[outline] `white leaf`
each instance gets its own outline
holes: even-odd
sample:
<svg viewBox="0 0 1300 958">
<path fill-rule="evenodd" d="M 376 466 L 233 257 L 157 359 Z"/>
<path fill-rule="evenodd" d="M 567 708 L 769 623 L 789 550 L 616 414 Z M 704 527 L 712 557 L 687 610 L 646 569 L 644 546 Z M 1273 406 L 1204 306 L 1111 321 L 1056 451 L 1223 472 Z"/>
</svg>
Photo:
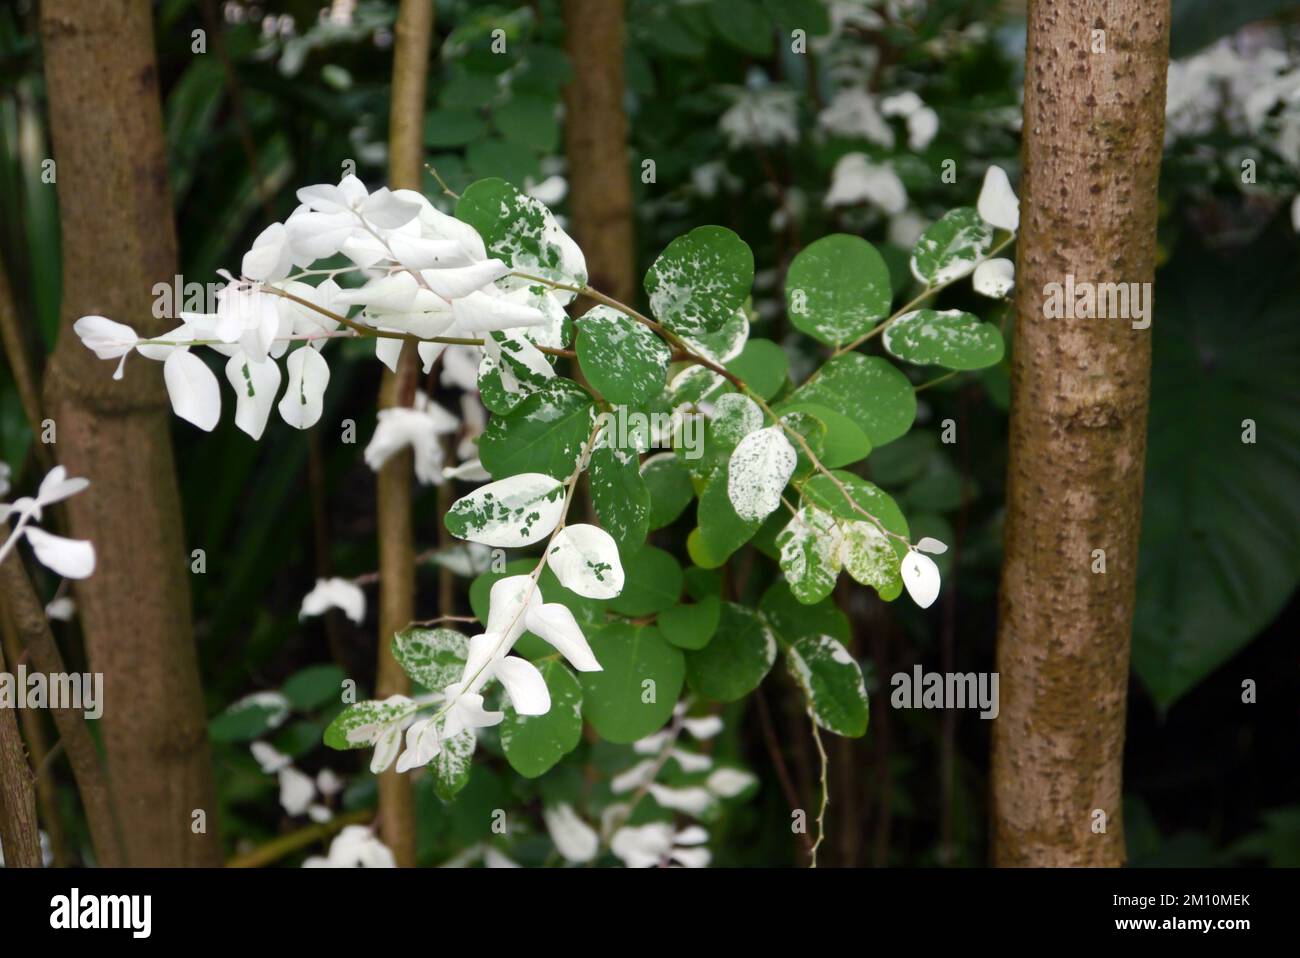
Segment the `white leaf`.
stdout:
<svg viewBox="0 0 1300 958">
<path fill-rule="evenodd" d="M 481 291 L 475 291 L 453 300 L 452 306 L 455 319 L 461 329 L 471 332 L 496 331 L 521 327 L 547 326 L 548 319 L 542 311 L 533 307 L 502 296 L 491 296 Z"/>
<path fill-rule="evenodd" d="M 927 556 L 915 550 L 909 550 L 901 565 L 901 573 L 904 584 L 913 601 L 922 608 L 928 608 L 936 599 L 940 590 L 940 576 L 937 565 Z"/>
<path fill-rule="evenodd" d="M 551 702 L 548 688 L 542 674 L 531 662 L 516 656 L 507 656 L 500 659 L 494 667 L 494 673 L 504 687 L 516 712 L 521 715 L 544 715 L 550 710 Z"/>
<path fill-rule="evenodd" d="M 548 536 L 557 524 L 564 510 L 564 485 L 550 476 L 540 473 L 524 473 L 482 486 L 453 503 L 446 517 L 448 527 L 458 537 L 490 546 L 505 548 L 515 548 L 533 544 Z"/>
<path fill-rule="evenodd" d="M 221 404 L 219 384 L 215 376 L 203 361 L 187 349 L 179 349 L 172 352 L 164 362 L 164 378 L 168 394 L 175 414 L 205 431 L 212 431 L 219 421 Z"/>
<path fill-rule="evenodd" d="M 339 608 L 354 623 L 360 624 L 364 618 L 366 602 L 364 594 L 360 587 L 347 579 L 335 577 L 327 579 L 317 579 L 314 588 L 304 597 L 299 614 L 300 619 L 307 617 L 320 615 L 332 608 Z"/>
<path fill-rule="evenodd" d="M 475 292 L 503 277 L 509 273 L 509 266 L 500 259 L 486 259 L 463 266 L 424 269 L 420 274 L 427 287 L 443 299 L 454 302 Z"/>
<path fill-rule="evenodd" d="M 1019 202 L 1004 170 L 997 166 L 990 166 L 986 172 L 981 191 L 977 204 L 977 210 L 981 218 L 991 225 L 1015 233 L 1019 225 Z"/>
<path fill-rule="evenodd" d="M 574 863 L 586 863 L 595 859 L 599 846 L 599 838 L 595 830 L 578 816 L 570 804 L 565 803 L 553 806 L 543 808 L 543 818 L 556 849 L 565 860 Z"/>
<path fill-rule="evenodd" d="M 124 360 L 138 342 L 137 333 L 130 327 L 97 315 L 83 316 L 74 323 L 74 331 L 80 338 L 85 346 L 93 351 L 101 359 L 121 358 L 113 377 L 115 380 L 122 378 Z"/>
<path fill-rule="evenodd" d="M 547 603 L 527 609 L 525 616 L 526 628 L 553 646 L 579 671 L 589 672 L 603 670 L 571 612 L 566 606 L 558 603 Z"/>
<path fill-rule="evenodd" d="M 723 767 L 710 774 L 706 782 L 707 789 L 722 798 L 731 798 L 740 794 L 757 781 L 754 775 L 735 768 Z"/>
<path fill-rule="evenodd" d="M 948 546 L 939 540 L 932 537 L 922 537 L 916 544 L 916 548 L 921 551 L 932 554 L 939 555 L 944 553 L 948 550 Z"/>
<path fill-rule="evenodd" d="M 1014 286 L 1014 264 L 1011 260 L 1002 257 L 983 261 L 975 268 L 972 281 L 974 290 L 982 295 L 994 298 L 1004 298 Z"/>
<path fill-rule="evenodd" d="M 647 788 L 659 806 L 698 817 L 705 813 L 715 803 L 715 797 L 707 788 L 697 786 L 676 788 L 653 782 Z"/>
<path fill-rule="evenodd" d="M 395 229 L 404 225 L 416 217 L 420 211 L 419 205 L 400 198 L 384 187 L 369 195 L 361 206 L 361 213 L 371 224 L 382 229 Z"/>
<path fill-rule="evenodd" d="M 543 599 L 540 589 L 529 574 L 504 577 L 493 584 L 489 594 L 489 609 L 486 632 L 506 637 L 505 649 L 510 648 L 526 628 L 526 614 L 528 610 L 541 607 Z M 475 652 L 471 641 L 470 658 L 474 658 Z M 467 662 L 466 677 L 471 673 Z"/>
<path fill-rule="evenodd" d="M 229 358 L 225 368 L 225 374 L 236 396 L 235 425 L 254 439 L 259 439 L 265 430 L 283 376 L 276 361 L 268 357 L 259 363 L 251 360 L 242 351 Z"/>
<path fill-rule="evenodd" d="M 625 581 L 616 541 L 604 530 L 590 524 L 575 524 L 564 527 L 554 538 L 547 556 L 548 564 L 562 585 L 582 596 L 594 599 L 609 599 L 620 595 Z"/>
<path fill-rule="evenodd" d="M 290 757 L 281 753 L 267 742 L 261 741 L 253 741 L 250 746 L 251 753 L 263 771 L 268 774 L 273 774 L 290 765 L 291 761 Z"/>
<path fill-rule="evenodd" d="M 796 468 L 797 454 L 779 426 L 772 426 L 749 434 L 742 439 L 730 458 L 728 474 L 728 493 L 733 507 L 740 518 L 752 521 L 762 520 L 780 506 L 782 492 Z"/>
<path fill-rule="evenodd" d="M 55 465 L 43 479 L 39 487 L 35 498 L 38 506 L 46 506 L 65 499 L 83 490 L 89 486 L 89 480 L 81 477 L 68 478 L 66 468 L 61 465 Z"/>
<path fill-rule="evenodd" d="M 52 534 L 36 527 L 27 527 L 26 534 L 38 561 L 59 575 L 71 579 L 84 579 L 93 573 L 95 566 L 95 555 L 92 543 L 84 540 L 76 540 Z"/>
<path fill-rule="evenodd" d="M 323 410 L 323 396 L 329 380 L 329 367 L 325 359 L 315 350 L 308 348 L 300 348 L 290 353 L 286 363 L 289 375 L 287 390 L 278 405 L 279 412 L 286 423 L 295 428 L 304 429 L 311 427 L 319 420 Z"/>
<path fill-rule="evenodd" d="M 292 816 L 304 814 L 315 795 L 315 786 L 313 780 L 306 774 L 290 766 L 279 770 L 280 802 L 286 813 Z"/>
<path fill-rule="evenodd" d="M 292 255 L 288 232 L 283 224 L 273 223 L 260 233 L 254 241 L 250 250 L 243 257 L 241 267 L 242 274 L 251 279 L 268 282 L 276 282 L 287 277 L 292 267 Z"/>
</svg>

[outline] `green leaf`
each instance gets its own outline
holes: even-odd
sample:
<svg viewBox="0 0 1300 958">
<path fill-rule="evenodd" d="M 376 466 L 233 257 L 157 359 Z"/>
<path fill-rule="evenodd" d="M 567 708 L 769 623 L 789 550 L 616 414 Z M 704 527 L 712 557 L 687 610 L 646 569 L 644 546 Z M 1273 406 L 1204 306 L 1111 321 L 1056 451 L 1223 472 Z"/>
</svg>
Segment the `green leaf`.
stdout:
<svg viewBox="0 0 1300 958">
<path fill-rule="evenodd" d="M 581 368 L 591 386 L 610 403 L 618 405 L 640 405 L 659 395 L 665 385 L 670 354 L 669 348 L 652 330 L 609 307 L 598 305 L 580 317 L 576 349 Z"/>
<path fill-rule="evenodd" d="M 551 281 L 579 287 L 585 286 L 587 281 L 586 265 L 577 246 L 558 226 L 549 210 L 539 201 L 522 193 L 501 178 L 492 178 L 476 182 L 466 189 L 457 204 L 456 216 L 478 229 L 491 255 L 499 257 L 516 269 L 539 275 Z"/>
<path fill-rule="evenodd" d="M 784 527 L 775 540 L 780 553 L 779 564 L 794 595 L 802 603 L 811 604 L 822 600 L 831 594 L 838 579 L 840 568 L 840 534 L 833 517 L 825 512 L 805 505 Z"/>
<path fill-rule="evenodd" d="M 667 526 L 677 519 L 694 498 L 694 492 L 688 471 L 681 461 L 670 452 L 647 458 L 641 467 L 641 475 L 649 492 L 650 502 L 648 525 L 651 530 Z"/>
<path fill-rule="evenodd" d="M 789 402 L 780 404 L 776 411 L 783 415 L 790 413 L 806 413 L 816 418 L 825 425 L 824 449 L 820 456 L 821 464 L 828 468 L 835 469 L 864 459 L 872 452 L 872 446 L 867 437 L 854 421 L 827 406 L 810 402 Z"/>
<path fill-rule="evenodd" d="M 256 738 L 281 725 L 289 715 L 289 701 L 278 692 L 261 692 L 247 696 L 230 705 L 224 712 L 210 721 L 208 730 L 211 740 L 222 742 L 247 741 Z"/>
<path fill-rule="evenodd" d="M 409 677 L 431 691 L 440 691 L 450 684 L 460 681 L 468 653 L 468 637 L 450 628 L 411 628 L 394 635 L 392 642 L 392 652 L 398 663 Z"/>
<path fill-rule="evenodd" d="M 686 672 L 691 688 L 704 697 L 724 702 L 734 701 L 753 691 L 767 674 L 775 660 L 777 645 L 771 630 L 757 611 L 732 603 L 723 603 L 719 626 L 712 639 L 703 649 L 686 653 Z"/>
<path fill-rule="evenodd" d="M 856 423 L 866 435 L 872 447 L 880 447 L 905 434 L 913 423 L 916 413 L 916 396 L 912 384 L 896 367 L 883 358 L 852 353 L 847 353 L 829 360 L 814 377 L 791 395 L 789 404 L 810 402 L 826 406 Z"/>
<path fill-rule="evenodd" d="M 549 98 L 517 93 L 492 112 L 493 124 L 502 136 L 542 154 L 553 153 L 558 145 L 559 129 L 556 101 Z"/>
<path fill-rule="evenodd" d="M 927 308 L 909 312 L 899 317 L 886 327 L 882 339 L 883 348 L 896 357 L 919 365 L 938 365 L 955 370 L 972 370 L 985 368 L 996 364 L 1003 358 L 1004 346 L 1002 335 L 996 326 L 981 321 L 975 316 L 959 310 L 939 311 Z"/>
<path fill-rule="evenodd" d="M 583 696 L 582 713 L 604 739 L 617 744 L 630 744 L 659 730 L 669 719 L 681 693 L 685 670 L 682 652 L 667 642 L 656 628 L 620 622 L 612 622 L 587 637 L 593 651 L 603 667 L 602 672 L 584 672 L 580 674 Z"/>
<path fill-rule="evenodd" d="M 724 466 L 713 473 L 700 497 L 697 518 L 699 525 L 698 550 L 691 553 L 692 560 L 702 568 L 715 568 L 720 566 L 752 537 L 762 524 L 762 519 L 747 520 L 740 517 L 732 504 L 728 489 L 728 466 Z"/>
<path fill-rule="evenodd" d="M 877 250 L 862 238 L 845 234 L 835 234 L 815 241 L 794 257 L 787 274 L 785 288 L 787 306 L 791 320 L 797 328 L 830 346 L 838 347 L 857 339 L 889 314 L 892 297 L 888 268 Z"/>
<path fill-rule="evenodd" d="M 640 617 L 657 613 L 676 604 L 681 593 L 683 577 L 681 566 L 671 554 L 657 547 L 648 546 L 624 559 L 625 584 L 622 593 L 607 604 L 614 612 L 631 617 Z"/>
<path fill-rule="evenodd" d="M 709 6 L 709 12 L 718 35 L 725 41 L 740 50 L 759 57 L 771 56 L 773 48 L 772 24 L 765 9 L 755 0 L 712 0 Z"/>
<path fill-rule="evenodd" d="M 869 704 L 861 668 L 840 642 L 828 635 L 807 635 L 796 640 L 786 650 L 787 668 L 808 699 L 810 711 L 819 726 L 840 736 L 859 737 L 865 734 L 869 717 Z"/>
<path fill-rule="evenodd" d="M 645 543 L 651 511 L 651 494 L 642 476 L 639 459 L 634 451 L 618 449 L 607 445 L 595 449 L 591 455 L 588 473 L 591 498 L 601 524 L 617 542 L 621 554 L 626 555 L 636 551 Z"/>
<path fill-rule="evenodd" d="M 526 778 L 535 778 L 545 773 L 576 747 L 582 736 L 582 691 L 577 678 L 557 659 L 550 659 L 538 665 L 546 683 L 551 699 L 551 709 L 544 715 L 520 716 L 508 705 L 500 729 L 500 740 L 507 759 L 512 767 Z"/>
<path fill-rule="evenodd" d="M 338 699 L 346 676 L 342 669 L 335 665 L 329 664 L 308 667 L 296 673 L 282 685 L 281 692 L 293 708 L 301 712 L 306 712 Z"/>
<path fill-rule="evenodd" d="M 1279 220 L 1274 231 L 1232 255 L 1203 250 L 1190 242 L 1179 249 L 1158 277 L 1155 301 L 1161 309 L 1153 328 L 1132 335 L 1155 335 L 1133 647 L 1133 667 L 1160 707 L 1167 708 L 1246 645 L 1283 610 L 1300 581 L 1300 418 L 1296 414 L 1296 397 L 1300 395 L 1300 325 L 1296 321 L 1300 277 L 1292 235 Z M 1242 441 L 1253 425 L 1255 442 Z"/>
<path fill-rule="evenodd" d="M 762 614 L 772 627 L 783 646 L 787 646 L 797 639 L 807 635 L 829 635 L 846 644 L 850 637 L 850 627 L 847 617 L 839 610 L 830 598 L 811 605 L 802 604 L 797 600 L 784 580 L 778 579 L 764 594 L 760 602 Z"/>
<path fill-rule="evenodd" d="M 726 368 L 741 379 L 757 394 L 765 400 L 769 400 L 778 393 L 786 383 L 788 371 L 788 357 L 778 344 L 769 340 L 755 339 L 748 341 L 737 356 L 725 364 Z"/>
<path fill-rule="evenodd" d="M 927 229 L 916 243 L 911 260 L 912 273 L 917 280 L 931 287 L 946 284 L 972 272 L 991 247 L 994 228 L 984 221 L 973 207 L 961 207 L 951 211 Z"/>
<path fill-rule="evenodd" d="M 339 750 L 368 747 L 372 736 L 366 735 L 365 727 L 386 725 L 399 721 L 408 715 L 414 714 L 417 708 L 416 704 L 410 700 L 394 703 L 386 701 L 371 700 L 350 705 L 337 715 L 324 732 L 323 741 L 328 747 Z"/>
<path fill-rule="evenodd" d="M 721 602 L 717 596 L 708 596 L 694 604 L 683 604 L 661 611 L 658 616 L 657 624 L 661 632 L 668 641 L 682 649 L 695 650 L 703 648 L 712 638 L 720 622 Z"/>
<path fill-rule="evenodd" d="M 901 594 L 903 588 L 900 559 L 896 547 L 875 525 L 867 521 L 844 522 L 841 556 L 845 569 L 854 580 L 875 589 L 883 600 L 891 601 Z"/>
<path fill-rule="evenodd" d="M 473 110 L 454 108 L 431 110 L 425 117 L 424 138 L 426 147 L 437 149 L 464 146 L 482 136 L 485 130 L 485 123 Z"/>
<path fill-rule="evenodd" d="M 752 251 L 734 232 L 718 226 L 702 226 L 672 241 L 647 272 L 644 284 L 654 316 L 670 330 L 683 335 L 698 336 L 718 330 L 741 306 L 749 294 L 754 279 L 754 263 Z"/>
<path fill-rule="evenodd" d="M 435 793 L 445 802 L 451 802 L 468 782 L 476 743 L 475 733 L 471 730 L 466 730 L 449 739 L 444 739 L 441 744 L 441 751 L 429 765 Z"/>
<path fill-rule="evenodd" d="M 480 459 L 485 469 L 497 479 L 524 473 L 543 473 L 562 481 L 572 475 L 594 422 L 595 408 L 588 393 L 572 381 L 557 378 L 519 403 L 507 416 L 493 416 L 479 440 Z"/>
</svg>

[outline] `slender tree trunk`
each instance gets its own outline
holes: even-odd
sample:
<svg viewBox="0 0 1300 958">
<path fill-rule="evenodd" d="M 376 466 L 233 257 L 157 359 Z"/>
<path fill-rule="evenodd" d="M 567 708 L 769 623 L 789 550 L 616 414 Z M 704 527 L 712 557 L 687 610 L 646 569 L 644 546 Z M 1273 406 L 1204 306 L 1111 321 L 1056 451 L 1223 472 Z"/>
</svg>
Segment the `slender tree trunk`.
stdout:
<svg viewBox="0 0 1300 958">
<path fill-rule="evenodd" d="M 565 91 L 565 135 L 569 174 L 570 206 L 574 237 L 585 253 L 591 286 L 624 302 L 633 302 L 637 292 L 634 264 L 633 206 L 628 153 L 628 123 L 624 105 L 624 0 L 564 0 L 565 44 L 573 66 L 573 79 Z"/>
<path fill-rule="evenodd" d="M 100 755 L 92 738 L 83 712 L 74 708 L 49 708 L 61 745 L 71 767 L 81 801 L 97 864 L 106 867 L 120 867 L 125 864 L 122 838 Z M 0 593 L 4 596 L 6 627 L 11 626 L 35 670 L 48 675 L 67 673 L 67 669 L 52 633 L 47 617 L 19 556 L 12 553 L 0 567 Z"/>
<path fill-rule="evenodd" d="M 391 638 L 414 619 L 415 579 L 415 552 L 412 522 L 413 462 L 411 450 L 405 450 L 386 461 L 378 476 L 378 527 L 380 612 L 377 693 L 380 698 L 409 692 L 409 681 L 391 653 Z M 389 141 L 389 187 L 419 190 L 421 186 L 425 94 L 434 15 L 433 0 L 402 0 L 396 25 Z M 415 803 L 409 779 L 390 768 L 379 779 L 379 816 L 381 837 L 393 852 L 399 867 L 415 866 Z M 380 395 L 380 407 L 412 406 L 419 373 L 417 350 L 409 343 L 403 348 L 396 373 L 385 372 Z"/>
<path fill-rule="evenodd" d="M 1155 264 L 1158 176 L 1161 157 L 1170 13 L 1169 0 L 1030 0 L 1023 133 L 1022 217 L 1017 272 L 1008 499 L 997 655 L 1002 708 L 993 730 L 993 863 L 1000 865 L 1114 866 L 1125 860 L 1121 804 L 1121 771 L 1144 466 L 1151 335 L 1125 318 L 1045 319 L 1047 284 L 1074 282 L 1151 283 Z"/>
<path fill-rule="evenodd" d="M 66 505 L 72 534 L 94 541 L 99 560 L 95 574 L 75 587 L 91 668 L 104 674 L 105 707 L 101 725 L 112 789 L 124 833 L 126 864 L 168 866 L 218 864 L 216 806 L 190 610 L 190 594 L 166 398 L 158 365 L 136 361 L 122 382 L 112 382 L 113 364 L 100 361 L 80 343 L 70 326 L 79 316 L 100 313 L 154 335 L 166 325 L 152 318 L 152 285 L 174 279 L 176 250 L 148 0 L 44 0 L 41 24 L 63 243 L 62 330 L 44 381 L 45 411 L 57 427 L 56 456 L 75 475 L 91 478 L 91 488 Z M 193 814 L 202 810 L 207 829 L 195 833 Z"/>
<path fill-rule="evenodd" d="M 15 708 L 0 708 L 0 847 L 3 851 L 6 866 L 19 867 L 40 867 L 41 860 L 34 787 L 35 781 L 19 730 Z M 7 670 L 3 650 L 0 648 L 0 674 Z M 17 561 L 17 556 L 11 556 L 11 561 Z"/>
</svg>

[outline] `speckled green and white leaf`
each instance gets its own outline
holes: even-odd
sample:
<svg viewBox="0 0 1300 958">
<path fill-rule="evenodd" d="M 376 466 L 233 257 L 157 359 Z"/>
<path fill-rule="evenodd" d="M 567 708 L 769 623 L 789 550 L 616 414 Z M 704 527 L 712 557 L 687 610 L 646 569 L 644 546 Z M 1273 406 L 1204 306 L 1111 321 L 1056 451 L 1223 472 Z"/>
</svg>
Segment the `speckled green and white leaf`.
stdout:
<svg viewBox="0 0 1300 958">
<path fill-rule="evenodd" d="M 813 604 L 830 595 L 835 586 L 841 566 L 841 534 L 835 519 L 826 513 L 811 506 L 803 506 L 776 537 L 776 545 L 780 551 L 779 564 L 794 596 L 802 603 Z"/>
<path fill-rule="evenodd" d="M 558 225 L 550 210 L 539 201 L 522 193 L 500 178 L 476 181 L 461 195 L 456 208 L 457 217 L 475 227 L 491 255 L 502 259 L 515 270 L 542 277 L 553 282 L 578 287 L 586 286 L 587 274 L 585 259 L 577 245 Z M 576 295 L 566 291 L 556 291 L 557 298 L 566 305 Z"/>
<path fill-rule="evenodd" d="M 726 387 L 726 380 L 719 374 L 703 366 L 697 365 L 689 365 L 677 372 L 669 379 L 667 387 L 667 397 L 668 405 L 673 408 L 700 403 L 714 396 Z"/>
<path fill-rule="evenodd" d="M 849 737 L 860 737 L 866 733 L 869 715 L 869 703 L 861 668 L 839 641 L 828 635 L 809 635 L 797 639 L 786 650 L 787 668 L 806 696 L 811 714 L 819 726 L 836 734 Z"/>
<path fill-rule="evenodd" d="M 777 655 L 776 639 L 761 615 L 753 609 L 733 603 L 724 603 L 719 624 L 710 642 L 701 650 L 686 652 L 686 671 L 689 684 L 701 696 L 723 702 L 734 701 L 753 691 L 768 673 Z"/>
<path fill-rule="evenodd" d="M 710 442 L 717 448 L 728 451 L 732 450 L 748 435 L 762 428 L 764 421 L 763 412 L 753 400 L 741 393 L 729 393 L 719 397 L 715 403 L 710 420 Z"/>
<path fill-rule="evenodd" d="M 563 348 L 567 346 L 572 330 L 573 321 L 569 316 L 557 291 L 540 284 L 532 284 L 513 290 L 506 294 L 506 298 L 539 310 L 547 319 L 546 324 L 517 328 L 517 332 L 537 345 L 550 348 Z"/>
<path fill-rule="evenodd" d="M 417 706 L 415 702 L 405 697 L 395 697 L 389 700 L 370 700 L 350 705 L 340 712 L 325 730 L 323 738 L 325 745 L 340 750 L 366 747 L 373 744 L 382 728 L 415 713 Z"/>
<path fill-rule="evenodd" d="M 858 582 L 874 588 L 883 600 L 891 601 L 901 594 L 903 584 L 900 572 L 900 558 L 890 540 L 873 524 L 868 521 L 852 521 L 844 523 L 840 558 L 846 571 Z"/>
<path fill-rule="evenodd" d="M 553 537 L 547 556 L 547 562 L 563 586 L 584 597 L 595 599 L 609 599 L 621 594 L 624 582 L 624 574 L 615 540 L 605 531 L 593 525 L 579 523 L 566 526 Z"/>
<path fill-rule="evenodd" d="M 521 330 L 492 331 L 487 338 L 478 373 L 478 383 L 481 397 L 485 405 L 491 412 L 503 415 L 509 413 L 522 399 L 538 390 L 555 377 L 554 370 L 546 357 Z"/>
<path fill-rule="evenodd" d="M 729 317 L 717 331 L 697 336 L 682 335 L 682 337 L 694 351 L 720 363 L 724 363 L 739 355 L 747 343 L 750 332 L 750 323 L 747 311 L 742 307 Z"/>
<path fill-rule="evenodd" d="M 959 310 L 938 311 L 931 309 L 920 309 L 901 315 L 884 330 L 883 345 L 887 351 L 898 358 L 921 365 L 938 365 L 955 370 L 972 370 L 985 368 L 997 364 L 1005 354 L 1003 338 L 997 327 Z"/>
<path fill-rule="evenodd" d="M 871 522 L 868 516 L 873 516 L 889 531 L 906 540 L 909 533 L 907 520 L 893 498 L 874 484 L 852 473 L 840 470 L 832 470 L 829 475 L 819 474 L 812 477 L 802 486 L 805 500 L 837 517 L 852 522 L 858 521 Z M 907 546 L 897 539 L 890 538 L 890 544 L 900 560 L 907 551 Z"/>
<path fill-rule="evenodd" d="M 479 440 L 479 453 L 483 465 L 494 478 L 524 472 L 541 472 L 559 479 L 567 479 L 575 469 L 594 422 L 595 408 L 588 393 L 571 380 L 556 378 L 525 398 L 507 416 L 493 416 Z"/>
<path fill-rule="evenodd" d="M 524 473 L 482 486 L 453 503 L 446 516 L 447 529 L 455 536 L 486 545 L 504 548 L 515 548 L 532 544 L 546 537 L 555 528 L 563 511 L 565 489 L 563 484 L 551 476 L 539 473 Z"/>
<path fill-rule="evenodd" d="M 428 766 L 431 772 L 435 794 L 444 801 L 451 801 L 468 782 L 477 738 L 472 730 L 466 730 L 449 739 L 442 739 L 440 752 Z"/>
<path fill-rule="evenodd" d="M 591 386 L 609 402 L 620 405 L 638 405 L 658 396 L 664 389 L 671 352 L 667 345 L 649 328 L 606 306 L 595 306 L 580 318 L 576 349 L 580 365 Z"/>
<path fill-rule="evenodd" d="M 750 293 L 754 276 L 754 263 L 752 251 L 734 232 L 718 226 L 703 226 L 672 241 L 647 272 L 644 283 L 654 317 L 675 333 L 697 337 L 719 330 L 742 305 Z"/>
<path fill-rule="evenodd" d="M 981 218 L 974 208 L 962 207 L 951 211 L 927 229 L 916 243 L 911 259 L 911 270 L 917 280 L 929 286 L 936 286 L 953 281 L 972 272 L 991 246 L 993 237 L 993 228 Z"/>
<path fill-rule="evenodd" d="M 841 346 L 864 334 L 889 313 L 892 296 L 888 268 L 877 250 L 860 237 L 844 234 L 835 234 L 815 241 L 795 256 L 787 273 L 785 289 L 787 306 L 791 320 L 798 329 L 831 346 Z"/>
<path fill-rule="evenodd" d="M 550 693 L 551 709 L 543 715 L 518 715 L 510 704 L 505 707 L 505 717 L 500 726 L 500 740 L 508 762 L 520 774 L 527 778 L 535 778 L 545 773 L 576 747 L 580 740 L 582 729 L 582 692 L 578 681 L 565 665 L 553 658 L 537 663 Z"/>
<path fill-rule="evenodd" d="M 460 680 L 468 652 L 468 638 L 459 632 L 446 628 L 429 629 L 412 628 L 396 634 L 392 642 L 392 653 L 405 673 L 430 691 L 440 691 L 450 684 Z"/>
<path fill-rule="evenodd" d="M 826 406 L 856 423 L 865 434 L 873 447 L 882 446 L 905 434 L 916 417 L 916 395 L 912 384 L 899 369 L 883 357 L 847 353 L 828 360 L 818 373 L 781 404 L 782 408 L 801 403 L 814 403 Z"/>
<path fill-rule="evenodd" d="M 602 525 L 613 537 L 622 551 L 634 551 L 644 544 L 649 528 L 651 494 L 641 474 L 639 457 L 635 453 L 605 445 L 597 447 L 592 453 L 588 469 L 589 485 L 592 501 Z"/>
<path fill-rule="evenodd" d="M 781 506 L 781 495 L 797 464 L 797 454 L 781 428 L 774 426 L 748 433 L 738 444 L 730 457 L 728 473 L 728 494 L 734 509 L 741 519 L 752 521 L 761 520 Z"/>
</svg>

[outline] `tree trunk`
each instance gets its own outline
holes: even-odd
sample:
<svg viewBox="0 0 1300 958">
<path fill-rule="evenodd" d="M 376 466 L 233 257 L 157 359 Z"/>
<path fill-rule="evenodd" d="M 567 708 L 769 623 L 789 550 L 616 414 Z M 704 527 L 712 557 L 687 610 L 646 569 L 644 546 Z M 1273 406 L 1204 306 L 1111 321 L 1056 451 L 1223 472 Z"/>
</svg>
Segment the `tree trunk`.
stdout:
<svg viewBox="0 0 1300 958">
<path fill-rule="evenodd" d="M 1084 4 L 1055 0 L 1030 0 L 1023 133 L 1022 223 L 1017 270 L 1007 511 L 997 656 L 1002 711 L 993 728 L 992 859 L 1002 866 L 1116 866 L 1125 859 L 1121 806 L 1121 772 L 1144 467 L 1151 333 L 1124 318 L 1045 318 L 1048 283 L 1152 282 L 1155 267 L 1158 174 L 1161 158 L 1170 12 L 1169 0 L 1105 0 Z"/>
<path fill-rule="evenodd" d="M 570 195 L 569 200 L 574 238 L 585 253 L 591 286 L 623 302 L 634 302 L 637 291 L 634 263 L 633 207 L 628 154 L 628 123 L 624 105 L 624 0 L 564 0 L 565 43 L 573 68 L 573 79 L 565 91 L 565 133 Z"/>
<path fill-rule="evenodd" d="M 35 780 L 19 730 L 15 708 L 0 708 L 0 849 L 3 853 L 6 867 L 40 867 L 42 862 L 39 841 L 34 784 Z M 5 655 L 0 647 L 0 674 L 6 671 Z M 12 555 L 10 561 L 19 561 L 18 556 Z"/>
<path fill-rule="evenodd" d="M 216 865 L 220 860 L 205 713 L 191 623 L 188 573 L 170 434 L 170 415 L 158 365 L 135 360 L 122 382 L 111 381 L 113 367 L 83 347 L 70 327 L 80 315 L 103 314 L 153 336 L 167 325 L 152 318 L 152 285 L 174 280 L 177 259 L 148 0 L 44 0 L 41 25 L 61 223 L 63 256 L 62 329 L 44 381 L 45 411 L 57 427 L 56 456 L 72 475 L 90 478 L 90 490 L 66 503 L 72 535 L 93 541 L 99 558 L 95 574 L 75 588 L 91 668 L 104 674 L 105 709 L 101 725 L 112 791 L 124 834 L 126 864 L 138 866 Z M 191 824 L 196 810 L 206 813 L 206 829 L 196 834 Z"/>
<path fill-rule="evenodd" d="M 410 692 L 410 682 L 391 653 L 392 637 L 414 619 L 415 579 L 415 553 L 412 523 L 413 459 L 409 448 L 390 458 L 379 471 L 378 484 L 377 524 L 380 601 L 377 694 L 380 698 Z M 389 186 L 394 189 L 420 189 L 422 176 L 424 111 L 429 56 L 434 16 L 433 0 L 402 0 L 396 25 L 389 137 Z M 379 778 L 379 819 L 381 836 L 401 867 L 414 867 L 416 833 L 414 799 L 409 779 L 390 768 Z M 380 394 L 380 407 L 412 406 L 419 373 L 416 348 L 408 343 L 402 350 L 396 374 L 385 371 Z"/>
</svg>

